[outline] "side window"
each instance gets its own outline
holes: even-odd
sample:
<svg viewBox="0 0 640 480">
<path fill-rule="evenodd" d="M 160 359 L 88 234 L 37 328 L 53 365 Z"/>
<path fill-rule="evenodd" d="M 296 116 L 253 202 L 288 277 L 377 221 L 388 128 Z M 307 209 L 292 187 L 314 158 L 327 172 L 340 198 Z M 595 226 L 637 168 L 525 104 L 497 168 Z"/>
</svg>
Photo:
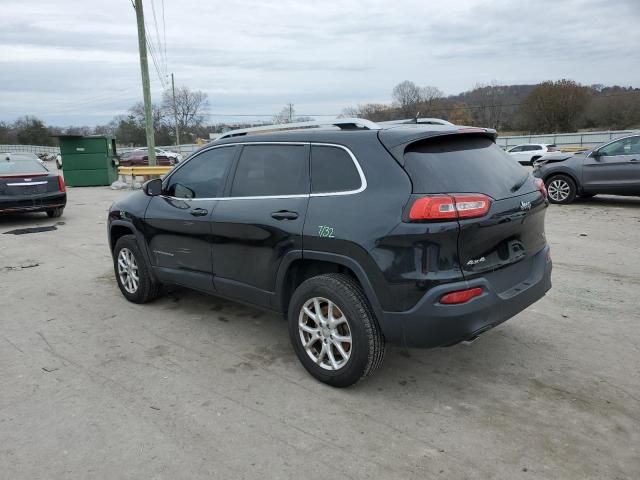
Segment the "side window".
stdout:
<svg viewBox="0 0 640 480">
<path fill-rule="evenodd" d="M 628 140 L 630 140 L 630 145 L 629 154 L 640 154 L 640 136 L 636 136 L 638 137 L 632 137 Z"/>
<path fill-rule="evenodd" d="M 532 145 L 530 148 L 530 150 L 534 151 L 538 150 L 542 150 L 542 146 L 538 145 Z"/>
<path fill-rule="evenodd" d="M 312 146 L 311 163 L 312 193 L 325 193 L 351 191 L 359 189 L 362 184 L 360 176 L 352 159 L 346 151 L 338 147 L 320 146 Z"/>
<path fill-rule="evenodd" d="M 601 155 L 608 156 L 631 155 L 640 153 L 640 136 L 635 136 L 633 137 L 629 137 L 612 143 L 600 149 L 599 151 Z"/>
<path fill-rule="evenodd" d="M 169 178 L 165 191 L 167 195 L 179 198 L 214 198 L 222 195 L 227 171 L 233 159 L 236 148 L 232 146 L 211 149 L 201 153 L 192 158 Z"/>
<path fill-rule="evenodd" d="M 245 145 L 239 159 L 230 195 L 234 197 L 259 196 L 278 196 L 304 194 L 309 194 L 308 153 L 307 147 L 303 145 Z"/>
<path fill-rule="evenodd" d="M 510 153 L 515 153 L 523 151 L 523 147 L 521 146 L 517 146 L 510 150 Z"/>
</svg>

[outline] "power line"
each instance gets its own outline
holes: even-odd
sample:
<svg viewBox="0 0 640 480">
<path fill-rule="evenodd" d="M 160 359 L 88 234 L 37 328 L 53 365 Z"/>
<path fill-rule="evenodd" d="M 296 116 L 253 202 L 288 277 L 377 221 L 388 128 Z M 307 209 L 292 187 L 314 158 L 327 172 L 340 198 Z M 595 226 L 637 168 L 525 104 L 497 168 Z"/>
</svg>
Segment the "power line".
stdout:
<svg viewBox="0 0 640 480">
<path fill-rule="evenodd" d="M 156 35 L 156 41 L 157 51 L 159 56 L 162 69 L 162 73 L 166 76 L 167 75 L 166 64 L 166 60 L 163 54 L 163 48 L 159 30 L 154 0 L 150 0 L 152 9 L 153 19 Z"/>
</svg>

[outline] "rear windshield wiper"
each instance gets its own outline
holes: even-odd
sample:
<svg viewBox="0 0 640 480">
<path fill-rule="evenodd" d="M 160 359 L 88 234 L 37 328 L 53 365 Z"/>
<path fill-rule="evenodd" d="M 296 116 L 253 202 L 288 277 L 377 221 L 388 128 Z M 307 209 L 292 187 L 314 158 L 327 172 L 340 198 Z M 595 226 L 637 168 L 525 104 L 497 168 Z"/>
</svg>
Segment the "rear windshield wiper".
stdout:
<svg viewBox="0 0 640 480">
<path fill-rule="evenodd" d="M 526 174 L 523 178 L 514 185 L 510 190 L 513 193 L 517 191 L 522 187 L 529 177 L 529 174 Z"/>
</svg>

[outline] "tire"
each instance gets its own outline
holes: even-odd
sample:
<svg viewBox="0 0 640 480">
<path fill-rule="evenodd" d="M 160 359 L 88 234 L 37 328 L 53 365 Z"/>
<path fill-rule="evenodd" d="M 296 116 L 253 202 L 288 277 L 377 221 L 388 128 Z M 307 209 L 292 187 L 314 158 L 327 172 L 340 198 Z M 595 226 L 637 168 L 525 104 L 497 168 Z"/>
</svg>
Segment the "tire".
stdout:
<svg viewBox="0 0 640 480">
<path fill-rule="evenodd" d="M 62 168 L 62 163 L 60 162 L 56 159 L 56 166 L 58 170 L 61 170 Z"/>
<path fill-rule="evenodd" d="M 154 281 L 150 272 L 150 268 L 146 262 L 138 246 L 135 235 L 124 235 L 117 240 L 113 253 L 114 267 L 114 271 L 119 288 L 126 299 L 132 302 L 141 304 L 154 300 L 158 296 L 161 285 Z M 131 273 L 137 274 L 137 283 L 134 281 L 135 275 L 132 277 Z M 121 259 L 122 261 L 123 272 L 119 271 Z M 132 278 L 128 282 L 127 278 Z"/>
<path fill-rule="evenodd" d="M 335 387 L 347 387 L 372 374 L 381 365 L 385 351 L 385 344 L 383 335 L 361 287 L 351 278 L 342 274 L 325 274 L 308 279 L 296 289 L 291 299 L 288 313 L 289 335 L 295 352 L 303 366 L 313 377 L 322 382 Z M 322 322 L 330 319 L 329 308 L 338 323 L 321 327 Z M 318 304 L 320 308 L 321 322 L 314 319 Z M 350 338 L 352 343 L 336 341 L 336 338 Z M 310 342 L 305 349 L 303 341 Z M 305 313 L 304 306 L 313 316 Z M 301 324 L 308 328 L 305 331 Z"/>
<path fill-rule="evenodd" d="M 534 158 L 533 156 L 528 164 L 529 166 L 533 166 L 536 160 L 540 159 L 542 157 L 538 156 L 534 156 Z"/>
<path fill-rule="evenodd" d="M 548 194 L 549 201 L 552 203 L 561 204 L 568 204 L 574 201 L 577 193 L 577 189 L 574 180 L 568 176 L 560 174 L 556 175 L 553 175 L 546 180 L 545 184 Z"/>
<path fill-rule="evenodd" d="M 64 209 L 64 207 L 59 207 L 47 210 L 46 209 L 46 213 L 49 218 L 57 218 L 62 216 Z"/>
</svg>

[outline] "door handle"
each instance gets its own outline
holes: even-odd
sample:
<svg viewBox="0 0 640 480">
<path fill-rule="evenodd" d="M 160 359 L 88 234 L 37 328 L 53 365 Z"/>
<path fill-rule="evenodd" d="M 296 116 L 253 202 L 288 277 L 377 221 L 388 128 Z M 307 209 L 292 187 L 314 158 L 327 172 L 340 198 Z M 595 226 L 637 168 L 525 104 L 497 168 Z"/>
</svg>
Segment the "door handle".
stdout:
<svg viewBox="0 0 640 480">
<path fill-rule="evenodd" d="M 271 213 L 271 217 L 277 220 L 293 220 L 298 218 L 298 213 L 290 211 L 286 211 L 282 210 L 284 211 L 279 211 Z"/>
<path fill-rule="evenodd" d="M 208 214 L 208 210 L 201 208 L 195 208 L 189 211 L 192 216 L 205 216 Z"/>
<path fill-rule="evenodd" d="M 639 160 L 634 158 L 635 159 L 631 159 L 630 162 L 635 163 L 640 163 L 640 161 Z"/>
</svg>

